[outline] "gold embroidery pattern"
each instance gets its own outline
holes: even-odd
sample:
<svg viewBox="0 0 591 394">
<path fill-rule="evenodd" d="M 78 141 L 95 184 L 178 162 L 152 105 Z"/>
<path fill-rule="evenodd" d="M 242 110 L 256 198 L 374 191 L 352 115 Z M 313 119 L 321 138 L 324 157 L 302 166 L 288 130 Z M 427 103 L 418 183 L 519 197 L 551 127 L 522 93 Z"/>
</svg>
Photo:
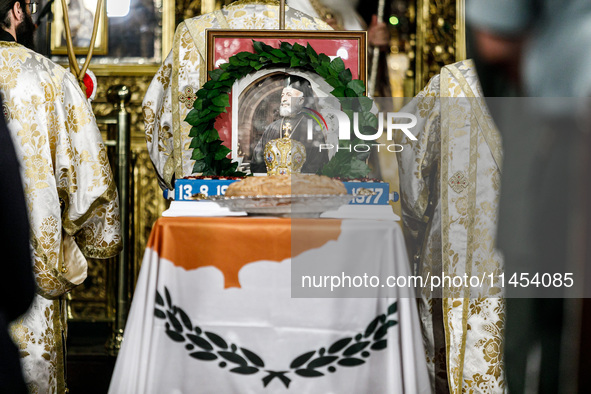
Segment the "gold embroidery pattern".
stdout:
<svg viewBox="0 0 591 394">
<path fill-rule="evenodd" d="M 163 144 L 158 147 L 162 151 L 168 152 L 169 151 L 169 147 L 167 144 L 171 137 L 172 139 L 172 134 L 170 131 L 170 126 L 168 125 L 163 125 L 159 130 L 159 137 L 162 142 L 163 140 Z"/>
<path fill-rule="evenodd" d="M 86 126 L 90 121 L 89 113 L 83 110 L 87 107 L 82 106 L 70 105 L 66 105 L 67 117 L 67 121 L 66 126 L 68 130 L 75 133 L 79 131 L 81 127 Z"/>
<path fill-rule="evenodd" d="M 435 93 L 434 92 L 430 92 L 423 96 L 422 97 L 421 101 L 420 99 L 418 105 L 419 115 L 424 118 L 429 116 L 435 105 L 436 101 Z"/>
<path fill-rule="evenodd" d="M 196 93 L 193 88 L 192 86 L 186 86 L 182 93 L 179 97 L 179 101 L 184 104 L 187 109 L 192 109 L 193 105 L 197 98 Z"/>
<path fill-rule="evenodd" d="M 55 349 L 61 347 L 58 343 L 62 334 L 59 325 L 54 324 L 56 317 L 59 319 L 57 311 L 57 301 L 46 300 L 36 295 L 31 309 L 43 316 L 43 321 L 31 319 L 30 314 L 22 317 L 10 327 L 10 333 L 14 341 L 18 345 L 21 357 L 25 365 L 29 362 L 34 362 L 37 369 L 24 369 L 26 382 L 30 393 L 61 393 L 60 389 L 63 385 L 63 363 L 58 362 L 58 355 Z M 44 371 L 38 368 L 41 362 L 33 360 L 37 356 L 46 367 Z"/>
<path fill-rule="evenodd" d="M 105 149 L 90 108 L 73 76 L 49 60 L 19 45 L 0 45 L 0 84 L 5 100 L 3 109 L 22 165 L 21 170 L 31 229 L 31 245 L 33 252 L 34 272 L 38 290 L 33 306 L 12 330 L 20 350 L 27 383 L 31 392 L 51 393 L 64 392 L 64 377 L 61 340 L 62 330 L 58 298 L 71 289 L 72 285 L 62 275 L 62 231 L 81 236 L 76 238 L 81 248 L 93 249 L 104 257 L 116 254 L 121 245 L 117 196 Z M 19 71 L 13 71 L 16 64 Z"/>
<path fill-rule="evenodd" d="M 456 67 L 465 83 L 458 81 L 455 73 L 434 77 L 428 86 L 401 111 L 417 114 L 417 141 L 410 141 L 402 136 L 399 140 L 404 147 L 402 154 L 398 155 L 403 223 L 410 254 L 419 256 L 415 261 L 423 278 L 428 273 L 440 276 L 443 270 L 448 275 L 479 275 L 491 273 L 495 276 L 503 271 L 502 259 L 494 247 L 500 173 L 496 161 L 498 156 L 488 142 L 498 140 L 495 134 L 489 139 L 483 136 L 481 120 L 486 118 L 472 110 L 479 97 L 466 99 L 463 86 L 467 83 L 474 91 L 478 91 L 477 80 L 471 62 L 462 62 Z M 455 393 L 504 393 L 506 389 L 502 356 L 502 330 L 504 326 L 504 303 L 499 285 L 481 289 L 447 289 L 443 301 L 443 322 L 433 321 L 433 293 L 423 288 L 419 302 L 419 308 L 428 365 L 434 387 L 435 363 L 440 364 L 440 354 L 436 354 L 434 330 L 440 325 L 444 326 L 449 385 L 449 391 Z"/>
<path fill-rule="evenodd" d="M 144 103 L 142 107 L 142 112 L 144 121 L 146 141 L 148 145 L 151 145 L 153 140 L 153 134 L 155 123 L 155 116 L 154 112 L 151 107 L 154 103 L 147 101 L 149 102 Z"/>
<path fill-rule="evenodd" d="M 181 34 L 180 43 L 180 47 L 183 51 L 183 56 L 182 61 L 189 63 L 195 63 L 200 62 L 199 53 L 195 47 L 194 40 L 189 31 L 190 30 L 186 30 Z M 207 23 L 208 27 L 213 27 L 212 23 Z"/>
<path fill-rule="evenodd" d="M 164 66 L 159 69 L 157 75 L 156 73 L 156 78 L 158 82 L 163 86 L 161 87 L 165 90 L 169 88 L 168 87 L 170 83 L 170 78 L 172 71 L 172 65 L 170 64 L 165 64 Z"/>
<path fill-rule="evenodd" d="M 448 181 L 450 186 L 456 193 L 460 194 L 468 185 L 469 184 L 467 176 L 462 171 L 457 171 Z"/>
<path fill-rule="evenodd" d="M 21 72 L 22 60 L 13 54 L 3 50 L 0 62 L 1 60 L 0 75 L 0 85 L 5 86 L 9 89 L 15 88 L 20 74 Z"/>
</svg>

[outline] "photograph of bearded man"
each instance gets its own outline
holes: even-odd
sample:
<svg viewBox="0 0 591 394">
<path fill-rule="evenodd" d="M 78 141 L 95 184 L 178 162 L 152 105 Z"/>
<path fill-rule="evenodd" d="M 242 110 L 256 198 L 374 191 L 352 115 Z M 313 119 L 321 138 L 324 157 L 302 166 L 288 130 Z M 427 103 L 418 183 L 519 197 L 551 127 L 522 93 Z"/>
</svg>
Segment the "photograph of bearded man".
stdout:
<svg viewBox="0 0 591 394">
<path fill-rule="evenodd" d="M 326 143 L 324 134 L 317 124 L 313 123 L 312 139 L 308 139 L 308 120 L 311 119 L 304 110 L 309 109 L 315 110 L 315 96 L 309 80 L 298 76 L 290 75 L 286 78 L 285 85 L 282 91 L 279 109 L 279 118 L 268 125 L 255 148 L 250 168 L 252 173 L 267 173 L 264 158 L 264 150 L 267 143 L 272 140 L 287 137 L 300 142 L 306 147 L 306 160 L 302 168 L 302 173 L 318 173 L 328 161 L 328 155 L 326 150 L 320 150 L 321 145 Z"/>
</svg>

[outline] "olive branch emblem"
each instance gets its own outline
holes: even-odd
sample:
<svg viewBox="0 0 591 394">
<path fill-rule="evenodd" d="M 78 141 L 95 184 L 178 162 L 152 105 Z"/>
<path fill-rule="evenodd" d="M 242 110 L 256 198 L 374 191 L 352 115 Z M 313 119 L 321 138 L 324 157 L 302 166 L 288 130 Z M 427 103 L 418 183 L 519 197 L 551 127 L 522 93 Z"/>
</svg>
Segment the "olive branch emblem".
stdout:
<svg viewBox="0 0 591 394">
<path fill-rule="evenodd" d="M 329 346 L 306 352 L 294 358 L 287 369 L 281 370 L 266 369 L 266 365 L 262 358 L 253 351 L 235 344 L 230 344 L 218 334 L 203 330 L 193 324 L 190 318 L 184 310 L 173 304 L 169 291 L 164 287 L 164 297 L 156 290 L 156 302 L 157 306 L 154 311 L 155 317 L 166 320 L 165 328 L 167 336 L 175 342 L 185 343 L 185 349 L 189 352 L 189 356 L 202 361 L 218 361 L 219 368 L 225 368 L 229 365 L 229 371 L 236 374 L 251 375 L 261 372 L 267 373 L 262 378 L 264 388 L 277 377 L 288 388 L 294 374 L 301 377 L 308 378 L 325 376 L 327 372 L 335 373 L 338 367 L 354 367 L 364 364 L 373 352 L 387 348 L 387 341 L 386 336 L 389 329 L 399 322 L 392 317 L 397 311 L 397 302 L 392 303 L 387 309 L 386 313 L 376 316 L 367 326 L 365 331 L 354 336 L 341 338 Z"/>
</svg>

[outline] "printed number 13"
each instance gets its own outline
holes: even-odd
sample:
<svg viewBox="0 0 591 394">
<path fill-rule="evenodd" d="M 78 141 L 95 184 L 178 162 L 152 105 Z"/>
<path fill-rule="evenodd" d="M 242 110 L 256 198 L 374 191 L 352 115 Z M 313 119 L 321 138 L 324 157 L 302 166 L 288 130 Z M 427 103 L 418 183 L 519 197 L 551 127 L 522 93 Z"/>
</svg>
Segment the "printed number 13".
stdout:
<svg viewBox="0 0 591 394">
<path fill-rule="evenodd" d="M 188 184 L 182 186 L 181 200 L 187 200 L 191 198 L 192 194 L 192 186 Z"/>
</svg>

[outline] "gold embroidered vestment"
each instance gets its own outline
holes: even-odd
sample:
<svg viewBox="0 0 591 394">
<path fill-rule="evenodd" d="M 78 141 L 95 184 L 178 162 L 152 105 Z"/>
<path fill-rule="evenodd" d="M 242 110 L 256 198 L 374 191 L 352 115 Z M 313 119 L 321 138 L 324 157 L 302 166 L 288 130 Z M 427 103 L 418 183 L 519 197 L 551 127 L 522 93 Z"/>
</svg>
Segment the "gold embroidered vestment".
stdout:
<svg viewBox="0 0 591 394">
<path fill-rule="evenodd" d="M 118 197 L 104 145 L 90 106 L 73 75 L 48 59 L 16 43 L 0 42 L 0 90 L 3 96 L 5 116 L 21 166 L 21 173 L 31 228 L 31 245 L 37 289 L 37 294 L 30 310 L 11 327 L 11 333 L 20 350 L 25 378 L 31 393 L 64 393 L 63 347 L 65 319 L 61 309 L 60 298 L 86 278 L 86 258 L 107 258 L 115 255 L 121 250 Z"/>
<path fill-rule="evenodd" d="M 439 372 L 448 377 L 450 393 L 503 393 L 506 389 L 502 352 L 505 313 L 503 293 L 496 280 L 503 269 L 502 258 L 495 248 L 500 173 L 502 156 L 500 136 L 485 106 L 474 66 L 470 60 L 443 67 L 441 74 L 433 78 L 425 89 L 400 111 L 415 114 L 419 122 L 413 129 L 418 141 L 413 141 L 401 135 L 402 152 L 398 154 L 402 211 L 407 239 L 419 275 L 424 278 L 435 276 L 493 278 L 481 286 L 446 286 L 435 290 L 425 285 L 419 295 L 419 306 L 428 361 L 434 390 Z M 446 365 L 447 370 L 436 367 Z"/>
</svg>

